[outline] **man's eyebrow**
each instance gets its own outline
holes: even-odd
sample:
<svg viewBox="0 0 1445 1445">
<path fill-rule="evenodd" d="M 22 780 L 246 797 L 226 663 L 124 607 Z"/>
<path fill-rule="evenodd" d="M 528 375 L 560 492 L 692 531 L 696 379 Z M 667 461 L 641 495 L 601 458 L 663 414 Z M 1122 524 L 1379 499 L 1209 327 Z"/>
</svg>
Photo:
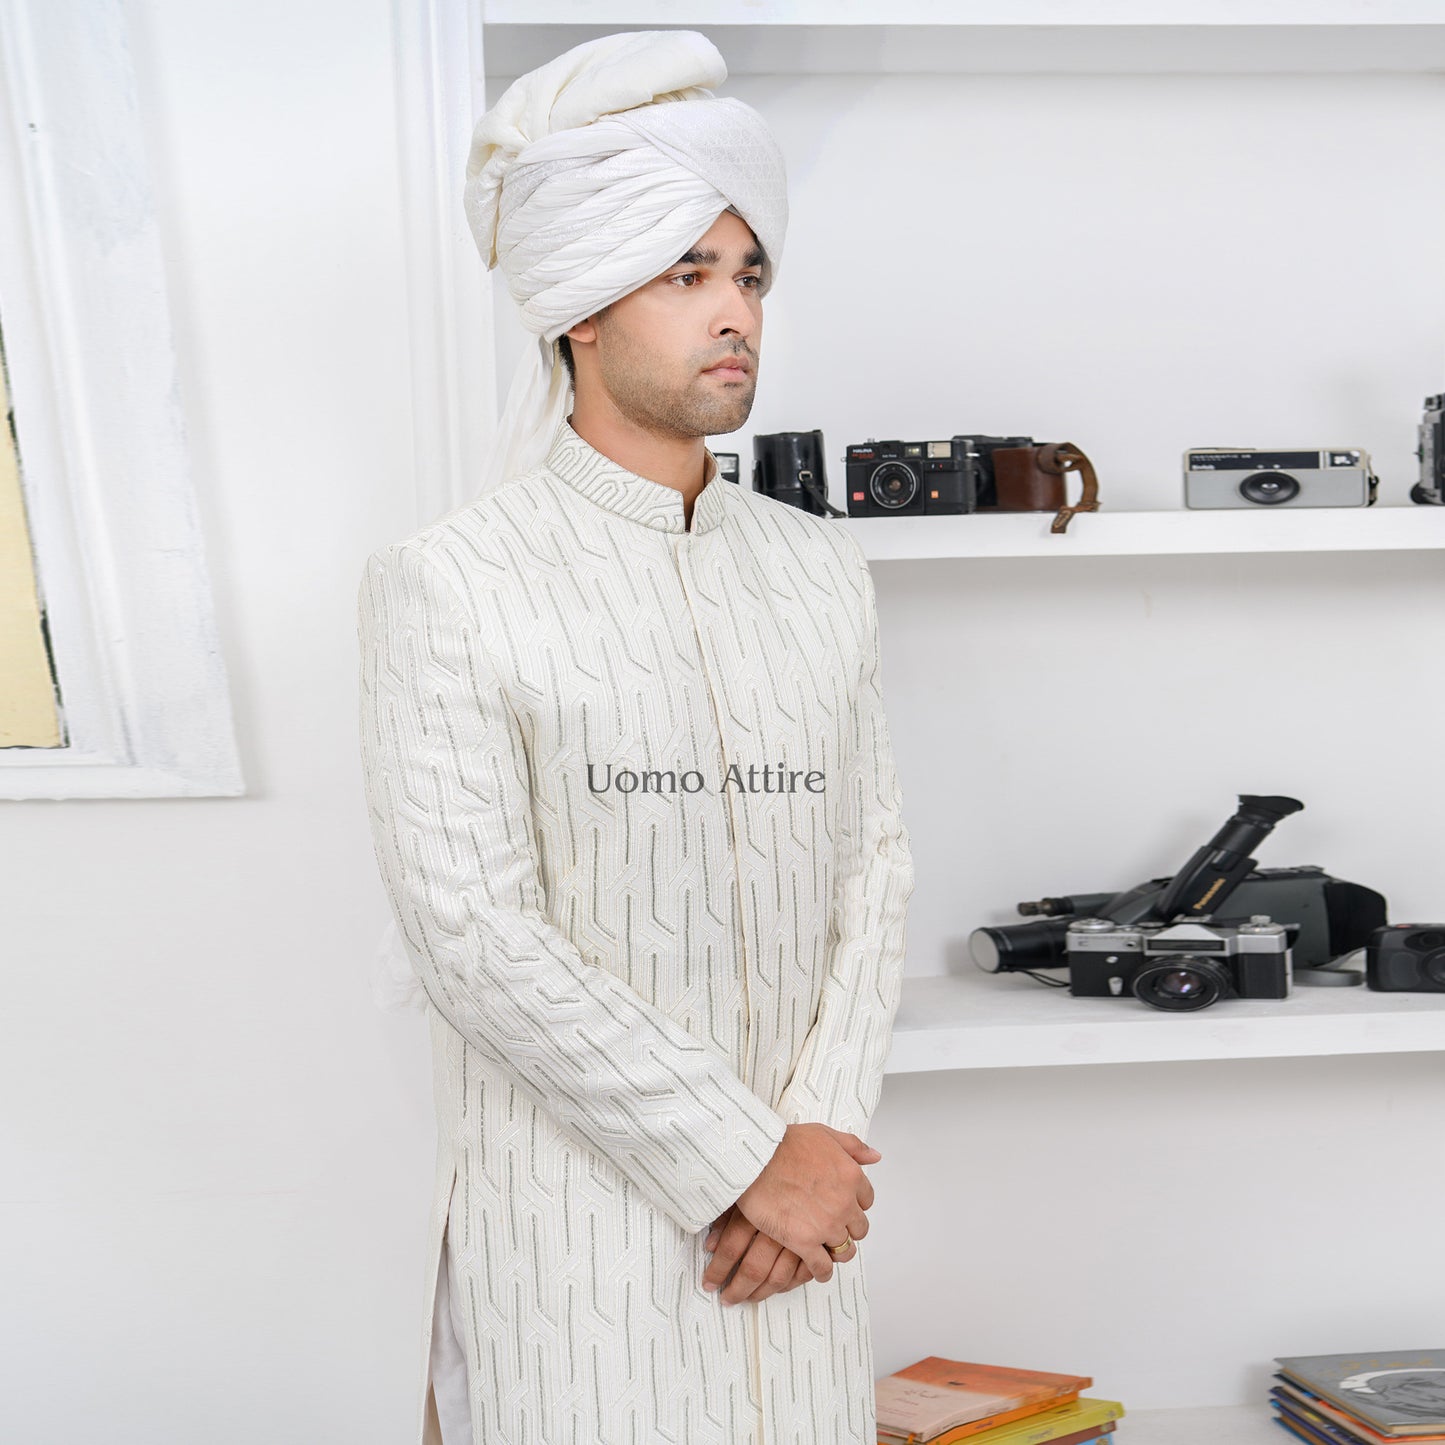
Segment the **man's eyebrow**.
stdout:
<svg viewBox="0 0 1445 1445">
<path fill-rule="evenodd" d="M 715 266 L 722 260 L 722 253 L 715 247 L 694 247 L 681 256 L 675 265 L 688 264 Z M 761 266 L 764 258 L 762 249 L 757 245 L 753 245 L 743 258 L 742 265 L 746 267 Z"/>
</svg>

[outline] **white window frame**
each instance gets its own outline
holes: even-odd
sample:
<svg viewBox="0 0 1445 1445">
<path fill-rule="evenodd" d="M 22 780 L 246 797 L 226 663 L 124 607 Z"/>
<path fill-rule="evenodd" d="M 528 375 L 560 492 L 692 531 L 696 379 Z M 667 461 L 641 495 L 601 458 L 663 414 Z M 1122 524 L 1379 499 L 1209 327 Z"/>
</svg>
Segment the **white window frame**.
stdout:
<svg viewBox="0 0 1445 1445">
<path fill-rule="evenodd" d="M 123 0 L 0 0 L 0 80 L 6 98 L 0 120 L 0 304 L 32 546 L 63 707 L 64 747 L 0 747 L 0 797 L 11 799 L 238 795 L 244 792 L 225 668 L 186 446 L 160 239 L 142 131 Z"/>
</svg>

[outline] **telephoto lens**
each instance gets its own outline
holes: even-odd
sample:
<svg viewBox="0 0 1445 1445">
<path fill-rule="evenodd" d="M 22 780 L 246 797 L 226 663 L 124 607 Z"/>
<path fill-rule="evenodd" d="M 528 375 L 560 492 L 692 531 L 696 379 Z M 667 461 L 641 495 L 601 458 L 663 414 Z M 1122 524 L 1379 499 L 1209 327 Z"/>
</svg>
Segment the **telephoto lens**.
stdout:
<svg viewBox="0 0 1445 1445">
<path fill-rule="evenodd" d="M 971 958 L 982 971 L 993 973 L 1024 971 L 1040 968 L 1062 968 L 1068 965 L 1065 949 L 1070 918 L 1041 918 L 1017 925 L 977 928 L 970 934 L 968 944 Z"/>
</svg>

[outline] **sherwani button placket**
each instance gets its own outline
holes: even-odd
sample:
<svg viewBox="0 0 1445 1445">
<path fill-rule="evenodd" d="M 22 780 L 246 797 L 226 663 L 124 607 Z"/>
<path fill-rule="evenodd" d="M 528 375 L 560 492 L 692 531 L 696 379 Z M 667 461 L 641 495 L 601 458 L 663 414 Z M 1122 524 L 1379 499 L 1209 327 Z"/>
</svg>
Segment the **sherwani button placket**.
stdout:
<svg viewBox="0 0 1445 1445">
<path fill-rule="evenodd" d="M 742 863 L 737 851 L 741 834 L 735 799 L 725 785 L 739 923 L 739 946 L 742 962 L 741 974 L 744 987 L 745 1024 L 743 1058 L 743 1078 L 751 1085 L 755 1072 L 752 1050 L 751 961 L 748 954 L 746 904 L 742 881 Z M 698 653 L 712 708 L 725 780 L 729 757 L 722 710 L 697 612 L 690 572 L 694 534 L 686 530 L 678 540 L 674 550 L 681 586 L 688 605 L 698 646 Z M 743 1324 L 753 1365 L 755 1387 L 760 1402 L 763 1396 L 763 1381 L 758 1335 L 759 1324 L 752 1311 L 746 1311 Z M 759 1445 L 767 1445 L 768 1434 L 766 1416 L 759 1408 Z"/>
</svg>

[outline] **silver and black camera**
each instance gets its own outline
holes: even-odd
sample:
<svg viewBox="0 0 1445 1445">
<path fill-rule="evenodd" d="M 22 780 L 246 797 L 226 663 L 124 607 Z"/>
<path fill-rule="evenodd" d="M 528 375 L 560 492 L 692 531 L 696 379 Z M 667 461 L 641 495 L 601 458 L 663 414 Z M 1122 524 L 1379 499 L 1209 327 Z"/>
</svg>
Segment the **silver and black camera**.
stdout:
<svg viewBox="0 0 1445 1445">
<path fill-rule="evenodd" d="M 1419 479 L 1410 492 L 1411 500 L 1417 503 L 1438 505 L 1445 504 L 1445 394 L 1436 394 L 1425 399 L 1422 417 L 1418 431 L 1418 443 L 1416 454 L 1420 464 Z"/>
<path fill-rule="evenodd" d="M 1376 500 L 1377 482 L 1367 453 L 1359 449 L 1327 449 L 1316 451 L 1262 451 L 1250 449 L 1195 448 L 1184 452 L 1184 497 L 1186 508 L 1205 509 L 1260 507 L 1351 507 L 1372 505 Z"/>
<path fill-rule="evenodd" d="M 1286 927 L 1259 913 L 1243 924 L 1210 926 L 1194 920 L 1123 925 L 1101 918 L 1078 918 L 1068 925 L 1065 947 L 1073 996 L 1120 997 L 1130 995 L 1151 1006 L 1172 1011 L 1199 1010 L 1223 998 L 1276 999 L 1288 997 L 1292 975 L 1291 955 Z"/>
</svg>

